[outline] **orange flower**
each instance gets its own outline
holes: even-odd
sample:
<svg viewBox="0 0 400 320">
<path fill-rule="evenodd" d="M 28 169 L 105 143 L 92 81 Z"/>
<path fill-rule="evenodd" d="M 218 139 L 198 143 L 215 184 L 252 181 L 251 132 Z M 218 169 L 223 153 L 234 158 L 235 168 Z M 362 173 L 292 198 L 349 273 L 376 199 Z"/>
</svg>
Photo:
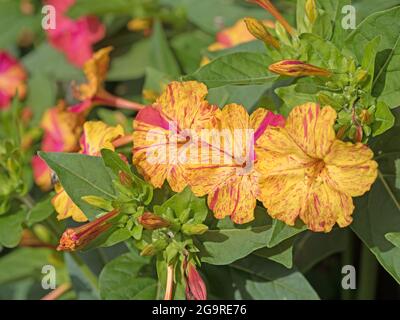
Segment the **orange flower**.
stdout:
<svg viewBox="0 0 400 320">
<path fill-rule="evenodd" d="M 48 152 L 73 152 L 78 150 L 79 144 L 79 137 L 82 131 L 82 125 L 84 121 L 84 117 L 80 114 L 70 112 L 66 110 L 65 102 L 61 100 L 57 105 L 57 106 L 46 111 L 41 122 L 41 126 L 44 131 L 44 135 L 41 146 L 41 150 Z M 51 190 L 51 171 L 44 161 L 37 156 L 34 156 L 32 160 L 32 164 L 34 172 L 34 178 L 37 185 L 43 190 Z"/>
<path fill-rule="evenodd" d="M 88 81 L 78 86 L 74 86 L 75 96 L 81 102 L 71 107 L 69 111 L 81 113 L 81 112 L 90 110 L 93 106 L 102 104 L 122 108 L 134 110 L 139 110 L 143 108 L 143 106 L 137 103 L 126 100 L 111 94 L 104 89 L 104 82 L 106 79 L 109 67 L 110 59 L 109 54 L 114 49 L 110 46 L 101 49 L 93 54 L 92 58 L 87 61 L 84 65 L 84 72 Z"/>
<path fill-rule="evenodd" d="M 278 74 L 287 76 L 291 77 L 312 76 L 330 77 L 333 74 L 329 71 L 301 61 L 295 60 L 283 60 L 270 65 L 269 68 L 270 71 Z"/>
<path fill-rule="evenodd" d="M 193 81 L 187 82 L 172 82 L 152 106 L 147 107 L 138 113 L 134 122 L 134 130 L 133 139 L 134 143 L 133 154 L 133 162 L 141 174 L 155 187 L 160 188 L 166 179 L 174 192 L 181 192 L 187 184 L 186 176 L 187 161 L 181 159 L 187 159 L 198 146 L 198 141 L 191 136 L 197 134 L 200 130 L 216 126 L 219 109 L 211 105 L 204 99 L 207 94 L 206 85 Z"/>
<path fill-rule="evenodd" d="M 377 175 L 377 163 L 372 160 L 373 152 L 366 146 L 360 143 L 353 144 L 349 142 L 344 142 L 337 139 L 333 128 L 337 115 L 334 109 L 328 106 L 322 109 L 316 103 L 309 103 L 294 108 L 291 112 L 284 128 L 277 128 L 269 127 L 260 142 L 263 146 L 257 153 L 258 161 L 255 166 L 262 176 L 260 183 L 260 199 L 272 217 L 283 221 L 289 225 L 293 225 L 298 217 L 307 225 L 310 230 L 317 231 L 329 232 L 336 222 L 340 227 L 348 226 L 352 221 L 352 215 L 354 207 L 352 197 L 360 196 L 369 190 Z"/>
<path fill-rule="evenodd" d="M 235 223 L 241 224 L 254 220 L 254 209 L 260 192 L 258 184 L 259 174 L 254 168 L 254 164 L 257 160 L 255 153 L 259 147 L 259 142 L 268 126 L 283 126 L 284 118 L 265 109 L 259 108 L 250 117 L 242 105 L 231 104 L 224 107 L 221 112 L 220 137 L 217 132 L 210 134 L 209 142 L 210 148 L 202 152 L 204 160 L 203 164 L 190 166 L 187 175 L 189 183 L 195 195 L 199 196 L 208 195 L 208 206 L 213 211 L 216 218 L 221 219 L 229 215 Z"/>
<path fill-rule="evenodd" d="M 124 134 L 123 128 L 119 125 L 115 127 L 110 127 L 99 121 L 89 121 L 84 124 L 83 134 L 80 141 L 81 153 L 93 156 L 99 156 L 101 149 L 106 148 L 106 149 L 115 150 L 113 142 Z M 57 218 L 60 220 L 70 217 L 74 220 L 80 222 L 87 221 L 87 218 L 77 205 L 72 200 L 61 185 L 58 182 L 55 186 L 56 195 L 52 198 L 52 203 L 55 209 L 58 214 Z"/>
<path fill-rule="evenodd" d="M 26 82 L 27 76 L 26 72 L 20 63 L 14 58 L 5 51 L 0 51 L 0 110 L 8 107 L 12 99 L 17 92 L 20 99 L 24 98 L 26 94 Z"/>
</svg>

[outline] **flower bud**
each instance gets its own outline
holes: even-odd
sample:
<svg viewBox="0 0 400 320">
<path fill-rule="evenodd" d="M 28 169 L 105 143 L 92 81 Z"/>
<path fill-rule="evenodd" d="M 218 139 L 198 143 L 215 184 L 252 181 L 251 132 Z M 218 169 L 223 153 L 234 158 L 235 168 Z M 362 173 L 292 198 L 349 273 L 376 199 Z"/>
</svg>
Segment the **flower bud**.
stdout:
<svg viewBox="0 0 400 320">
<path fill-rule="evenodd" d="M 131 187 L 133 185 L 133 181 L 131 177 L 127 173 L 123 171 L 119 171 L 119 179 L 121 184 L 126 187 Z"/>
<path fill-rule="evenodd" d="M 248 31 L 256 38 L 262 41 L 268 45 L 270 45 L 277 49 L 280 47 L 279 42 L 279 41 L 272 36 L 268 31 L 266 26 L 260 21 L 256 19 L 248 17 L 248 18 L 243 19 L 246 24 Z"/>
<path fill-rule="evenodd" d="M 203 224 L 184 224 L 181 229 L 183 233 L 190 236 L 191 235 L 200 235 L 204 233 L 208 230 L 208 226 L 207 226 Z"/>
<path fill-rule="evenodd" d="M 305 7 L 306 11 L 306 14 L 308 18 L 312 25 L 316 21 L 318 14 L 318 13 L 315 0 L 307 0 Z"/>
<path fill-rule="evenodd" d="M 361 83 L 365 81 L 366 80 L 368 76 L 368 72 L 362 69 L 358 69 L 360 70 L 357 70 L 355 76 L 355 80 L 358 82 L 356 83 Z"/>
<path fill-rule="evenodd" d="M 83 200 L 89 204 L 94 207 L 103 209 L 107 211 L 112 211 L 113 209 L 113 207 L 111 201 L 97 196 L 83 196 L 82 199 Z"/>
<path fill-rule="evenodd" d="M 170 226 L 170 222 L 163 218 L 157 215 L 150 212 L 145 212 L 138 218 L 138 222 L 146 229 L 149 230 L 153 230 L 162 228 Z"/>
<path fill-rule="evenodd" d="M 297 60 L 283 60 L 273 64 L 268 67 L 270 71 L 278 74 L 287 76 L 291 77 L 312 76 L 316 76 L 329 77 L 332 73 L 329 71 L 307 63 Z"/>
<path fill-rule="evenodd" d="M 76 228 L 68 228 L 63 234 L 60 240 L 59 246 L 57 248 L 58 251 L 74 251 L 80 249 L 84 247 L 104 232 L 108 230 L 112 225 L 109 221 L 118 215 L 120 211 L 114 210 L 90 222 Z"/>
<path fill-rule="evenodd" d="M 193 263 L 189 262 L 187 265 L 186 270 L 186 296 L 187 300 L 206 300 L 207 298 L 207 293 L 205 283 L 196 269 L 195 265 Z"/>
</svg>

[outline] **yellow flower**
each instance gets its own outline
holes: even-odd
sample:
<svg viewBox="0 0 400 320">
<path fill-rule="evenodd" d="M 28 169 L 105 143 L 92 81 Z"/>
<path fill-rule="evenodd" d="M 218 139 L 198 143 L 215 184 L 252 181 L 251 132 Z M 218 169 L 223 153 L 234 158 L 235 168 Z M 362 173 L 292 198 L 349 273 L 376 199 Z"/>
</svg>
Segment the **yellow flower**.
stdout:
<svg viewBox="0 0 400 320">
<path fill-rule="evenodd" d="M 124 133 L 122 126 L 118 125 L 115 127 L 110 127 L 100 121 L 89 121 L 84 124 L 83 134 L 80 141 L 81 148 L 80 153 L 93 156 L 99 156 L 101 149 L 107 149 L 114 150 L 115 148 L 112 142 L 123 135 Z M 57 218 L 60 220 L 70 217 L 74 220 L 80 222 L 87 221 L 87 218 L 84 214 L 68 195 L 59 182 L 55 186 L 56 195 L 52 198 L 52 203 L 55 209 L 58 214 Z"/>
<path fill-rule="evenodd" d="M 254 209 L 260 192 L 258 184 L 259 176 L 253 165 L 257 160 L 254 153 L 259 147 L 259 142 L 268 126 L 284 125 L 284 118 L 265 109 L 257 109 L 250 117 L 243 105 L 231 104 L 224 107 L 221 112 L 220 135 L 219 139 L 215 140 L 216 132 L 210 134 L 210 148 L 202 152 L 204 163 L 199 165 L 192 165 L 187 174 L 188 180 L 194 194 L 198 196 L 208 195 L 208 206 L 213 211 L 216 218 L 221 219 L 228 216 L 236 223 L 241 224 L 254 220 Z"/>
<path fill-rule="evenodd" d="M 89 111 L 93 106 L 102 104 L 122 108 L 134 110 L 138 110 L 143 108 L 143 106 L 139 104 L 113 95 L 104 89 L 104 83 L 106 79 L 110 62 L 110 53 L 114 48 L 110 46 L 101 49 L 94 53 L 92 57 L 84 64 L 84 68 L 83 70 L 87 80 L 87 82 L 73 87 L 74 91 L 74 96 L 82 102 L 70 107 L 70 111 L 79 113 Z"/>
<path fill-rule="evenodd" d="M 369 190 L 377 175 L 377 163 L 372 160 L 373 152 L 366 146 L 360 143 L 354 144 L 337 140 L 333 127 L 337 115 L 334 109 L 328 106 L 321 109 L 316 103 L 309 103 L 294 108 L 291 112 L 284 128 L 275 128 L 269 127 L 260 142 L 263 146 L 257 153 L 258 161 L 255 166 L 262 176 L 260 182 L 261 194 L 260 199 L 272 217 L 283 221 L 289 225 L 293 225 L 298 217 L 307 225 L 310 230 L 317 231 L 329 232 L 336 223 L 341 227 L 348 226 L 352 221 L 352 215 L 354 208 L 352 197 L 360 196 Z"/>
<path fill-rule="evenodd" d="M 160 188 L 167 179 L 173 191 L 180 192 L 188 185 L 185 176 L 188 163 L 185 159 L 190 156 L 192 150 L 196 150 L 198 141 L 192 139 L 191 135 L 203 129 L 216 126 L 219 109 L 211 105 L 204 99 L 208 92 L 204 84 L 193 81 L 187 82 L 171 82 L 154 104 L 140 111 L 135 118 L 133 140 L 134 144 L 133 153 L 133 162 L 141 174 L 156 188 Z"/>
</svg>

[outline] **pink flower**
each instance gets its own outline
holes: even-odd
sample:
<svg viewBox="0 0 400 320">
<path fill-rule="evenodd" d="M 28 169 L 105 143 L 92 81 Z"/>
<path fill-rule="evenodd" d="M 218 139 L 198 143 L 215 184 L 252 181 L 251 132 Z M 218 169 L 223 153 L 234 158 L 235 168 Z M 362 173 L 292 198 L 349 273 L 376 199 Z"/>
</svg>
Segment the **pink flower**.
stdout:
<svg viewBox="0 0 400 320">
<path fill-rule="evenodd" d="M 96 16 L 88 16 L 82 17 L 76 20 L 69 18 L 66 14 L 70 6 L 74 4 L 76 0 L 45 0 L 46 4 L 54 6 L 56 10 L 56 28 L 47 30 L 49 42 L 56 48 L 64 53 L 69 61 L 80 68 L 92 55 L 92 45 L 102 39 L 105 35 L 105 28 Z"/>
<path fill-rule="evenodd" d="M 205 284 L 199 273 L 196 269 L 195 265 L 193 263 L 189 262 L 186 268 L 186 296 L 187 300 L 207 300 L 207 293 Z"/>
<path fill-rule="evenodd" d="M 12 99 L 17 92 L 20 99 L 24 98 L 26 91 L 26 86 L 25 81 L 27 77 L 26 72 L 21 64 L 13 57 L 5 51 L 0 51 L 0 109 L 4 109 L 9 106 Z"/>
</svg>

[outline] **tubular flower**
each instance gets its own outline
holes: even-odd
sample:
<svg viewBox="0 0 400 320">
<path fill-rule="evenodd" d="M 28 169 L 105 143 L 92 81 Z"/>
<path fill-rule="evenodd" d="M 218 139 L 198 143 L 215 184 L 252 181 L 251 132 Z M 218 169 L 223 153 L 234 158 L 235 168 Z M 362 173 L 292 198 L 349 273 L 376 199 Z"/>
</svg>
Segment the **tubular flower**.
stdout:
<svg viewBox="0 0 400 320">
<path fill-rule="evenodd" d="M 5 51 L 0 51 L 0 110 L 5 108 L 9 106 L 12 99 L 17 92 L 20 99 L 22 99 L 25 97 L 26 91 L 26 86 L 25 82 L 27 78 L 27 74 L 21 64 L 14 58 Z"/>
<path fill-rule="evenodd" d="M 92 57 L 92 45 L 105 37 L 105 28 L 96 16 L 85 16 L 75 20 L 68 17 L 66 13 L 71 6 L 75 3 L 75 0 L 47 0 L 46 4 L 54 6 L 56 13 L 55 21 L 56 25 L 54 29 L 47 29 L 47 33 L 50 44 L 65 54 L 69 62 L 79 67 L 83 66 L 86 61 Z"/>
<path fill-rule="evenodd" d="M 186 175 L 188 163 L 187 159 L 197 151 L 199 142 L 195 136 L 203 129 L 215 127 L 220 110 L 215 106 L 211 105 L 204 99 L 208 92 L 204 84 L 193 81 L 187 82 L 172 82 L 154 104 L 140 111 L 135 118 L 133 140 L 134 144 L 133 153 L 133 162 L 144 177 L 155 187 L 160 188 L 167 179 L 173 191 L 180 192 L 187 186 Z"/>
<path fill-rule="evenodd" d="M 208 47 L 208 51 L 212 52 L 230 48 L 244 43 L 252 41 L 256 39 L 248 30 L 244 19 L 240 19 L 231 27 L 224 29 L 216 34 L 216 42 L 212 44 Z M 265 20 L 260 22 L 267 28 L 274 28 L 275 24 L 269 20 Z M 208 58 L 204 57 L 200 65 L 204 65 L 210 62 Z"/>
<path fill-rule="evenodd" d="M 103 104 L 127 109 L 138 110 L 144 107 L 139 104 L 117 97 L 111 94 L 104 89 L 104 82 L 106 78 L 110 62 L 110 58 L 109 54 L 114 49 L 110 46 L 101 49 L 94 54 L 84 65 L 84 72 L 87 79 L 87 82 L 74 87 L 74 94 L 77 99 L 81 101 L 81 102 L 71 107 L 69 111 L 76 112 L 82 112 L 90 109 L 96 105 Z"/>
<path fill-rule="evenodd" d="M 80 153 L 93 156 L 99 156 L 101 149 L 107 148 L 105 149 L 115 150 L 114 146 L 112 142 L 123 135 L 124 133 L 122 126 L 110 127 L 100 121 L 89 121 L 84 124 L 83 133 L 79 143 L 81 148 Z M 60 220 L 72 217 L 73 220 L 80 222 L 87 221 L 87 217 L 84 214 L 68 195 L 59 182 L 55 186 L 56 194 L 51 201 L 55 209 L 58 214 L 57 218 Z"/>
<path fill-rule="evenodd" d="M 283 221 L 289 225 L 293 225 L 298 217 L 307 225 L 310 230 L 321 232 L 329 232 L 336 222 L 340 227 L 348 226 L 352 221 L 353 204 L 352 197 L 360 196 L 369 190 L 377 175 L 377 163 L 372 160 L 373 152 L 366 146 L 360 143 L 353 144 L 349 142 L 344 142 L 337 139 L 333 128 L 337 115 L 334 109 L 328 106 L 322 109 L 316 103 L 309 103 L 294 108 L 291 112 L 284 128 L 275 128 L 269 127 L 260 142 L 263 146 L 257 152 L 258 161 L 255 166 L 262 176 L 260 180 L 261 195 L 260 199 L 272 217 Z"/>
<path fill-rule="evenodd" d="M 255 152 L 267 127 L 272 126 L 283 126 L 284 118 L 265 109 L 259 108 L 250 117 L 243 106 L 232 104 L 224 107 L 221 112 L 220 136 L 216 139 L 217 134 L 211 133 L 208 150 L 203 148 L 202 153 L 204 159 L 203 164 L 191 166 L 187 174 L 189 183 L 195 196 L 202 196 L 208 194 L 208 206 L 213 211 L 216 218 L 221 219 L 229 215 L 235 223 L 242 224 L 254 220 L 254 209 L 256 205 L 256 200 L 259 196 L 260 192 L 258 185 L 259 175 L 253 166 L 256 161 Z"/>
<path fill-rule="evenodd" d="M 74 251 L 83 248 L 112 226 L 111 220 L 116 217 L 120 213 L 116 210 L 114 210 L 90 222 L 76 228 L 68 228 L 63 234 L 60 240 L 59 245 L 57 248 L 58 251 Z"/>
<path fill-rule="evenodd" d="M 66 110 L 65 102 L 61 100 L 56 107 L 47 110 L 42 119 L 41 126 L 44 131 L 44 135 L 41 146 L 41 150 L 48 152 L 73 152 L 78 150 L 79 146 L 79 136 L 81 135 L 84 118 L 81 114 L 73 113 Z M 51 187 L 51 171 L 44 161 L 37 156 L 34 156 L 32 160 L 32 164 L 34 172 L 34 178 L 37 185 L 44 190 L 49 190 Z"/>
<path fill-rule="evenodd" d="M 330 77 L 333 74 L 329 71 L 301 61 L 295 60 L 283 60 L 270 65 L 268 69 L 272 72 L 282 75 L 291 77 L 312 76 Z"/>
</svg>

